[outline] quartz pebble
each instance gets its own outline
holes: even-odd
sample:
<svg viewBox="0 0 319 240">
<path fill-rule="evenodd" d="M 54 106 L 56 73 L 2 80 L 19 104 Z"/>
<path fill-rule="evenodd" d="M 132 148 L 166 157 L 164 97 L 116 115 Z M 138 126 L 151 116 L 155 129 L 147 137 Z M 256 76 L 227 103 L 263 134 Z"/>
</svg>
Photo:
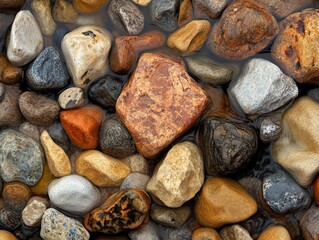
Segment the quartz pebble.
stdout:
<svg viewBox="0 0 319 240">
<path fill-rule="evenodd" d="M 35 17 L 38 23 L 43 34 L 44 35 L 49 37 L 53 35 L 56 28 L 56 24 L 52 16 L 51 11 L 50 0 L 33 0 L 31 6 L 32 9 Z"/>
<path fill-rule="evenodd" d="M 200 227 L 202 228 L 198 228 L 192 232 L 192 240 L 222 240 L 222 239 L 216 230 L 209 228 Z"/>
<path fill-rule="evenodd" d="M 192 3 L 193 3 L 195 16 L 197 18 L 217 18 L 222 13 L 226 6 L 227 6 L 228 2 L 227 0 L 193 0 Z"/>
<path fill-rule="evenodd" d="M 25 225 L 31 227 L 39 227 L 41 224 L 41 220 L 44 213 L 48 207 L 49 203 L 46 198 L 36 196 L 34 197 L 33 197 L 28 201 L 27 206 L 23 209 L 22 214 L 22 220 Z"/>
<path fill-rule="evenodd" d="M 81 107 L 85 105 L 85 94 L 83 89 L 76 87 L 70 87 L 60 93 L 58 100 L 60 107 L 64 109 L 71 109 Z"/>
<path fill-rule="evenodd" d="M 80 13 L 86 14 L 90 14 L 98 11 L 104 7 L 109 1 L 110 0 L 74 0 L 73 3 L 74 6 L 76 10 Z"/>
<path fill-rule="evenodd" d="M 120 189 L 134 188 L 138 188 L 144 190 L 146 190 L 146 187 L 148 182 L 150 178 L 148 175 L 141 173 L 131 173 L 124 179 L 121 185 Z"/>
<path fill-rule="evenodd" d="M 157 226 L 154 222 L 150 221 L 146 224 L 146 225 L 136 230 L 130 231 L 128 234 L 131 240 L 158 240 L 162 239 L 160 237 L 159 230 Z"/>
<path fill-rule="evenodd" d="M 271 226 L 267 228 L 261 233 L 261 234 L 258 238 L 258 240 L 291 240 L 291 238 L 286 228 L 282 226 Z"/>
<path fill-rule="evenodd" d="M 247 230 L 241 226 L 237 224 L 231 226 L 225 227 L 220 231 L 220 235 L 223 240 L 235 240 L 233 239 L 240 240 L 253 240 L 253 238 L 252 238 Z"/>
<path fill-rule="evenodd" d="M 178 19 L 179 1 L 177 0 L 153 0 L 151 4 L 151 13 L 152 21 L 162 29 L 162 30 L 170 32 L 173 31 L 177 28 L 178 24 Z"/>
<path fill-rule="evenodd" d="M 78 14 L 74 8 L 73 4 L 68 2 L 65 0 L 56 0 L 53 7 L 52 12 L 53 17 L 55 20 L 55 21 L 63 23 L 73 23 L 77 21 L 78 15 Z"/>
<path fill-rule="evenodd" d="M 17 87 L 13 87 L 5 85 L 2 85 L 4 92 L 3 91 L 2 101 L 0 101 L 0 125 L 1 127 L 6 126 L 17 126 L 21 123 L 22 119 L 22 115 L 19 108 L 19 96 L 21 92 L 20 91 Z"/>
<path fill-rule="evenodd" d="M 262 121 L 260 129 L 260 138 L 263 142 L 267 143 L 275 141 L 279 138 L 281 131 L 281 126 L 275 122 L 270 118 L 266 118 Z"/>
</svg>

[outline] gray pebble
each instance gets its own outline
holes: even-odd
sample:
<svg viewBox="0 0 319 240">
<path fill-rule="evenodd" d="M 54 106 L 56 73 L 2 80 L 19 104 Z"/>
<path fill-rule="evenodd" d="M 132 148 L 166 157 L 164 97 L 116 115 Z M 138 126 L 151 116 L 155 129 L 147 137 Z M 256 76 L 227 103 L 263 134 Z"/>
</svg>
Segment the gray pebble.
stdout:
<svg viewBox="0 0 319 240">
<path fill-rule="evenodd" d="M 151 4 L 151 11 L 152 21 L 162 29 L 169 32 L 174 31 L 178 26 L 178 21 L 179 1 L 177 0 L 153 0 Z"/>
<path fill-rule="evenodd" d="M 128 234 L 131 240 L 158 240 L 162 239 L 160 238 L 158 226 L 153 222 L 151 221 L 149 221 L 146 225 L 141 228 L 137 229 L 139 230 L 130 231 Z"/>
<path fill-rule="evenodd" d="M 268 143 L 275 141 L 279 138 L 281 131 L 281 126 L 273 121 L 269 118 L 265 118 L 262 122 L 261 124 L 260 131 L 260 138 L 263 142 Z"/>
<path fill-rule="evenodd" d="M 37 141 L 41 140 L 40 139 L 40 135 L 39 130 L 37 126 L 32 124 L 28 122 L 25 122 L 21 124 L 19 128 L 19 131 L 23 133 Z"/>
<path fill-rule="evenodd" d="M 137 188 L 141 189 L 146 190 L 146 186 L 150 178 L 148 175 L 142 173 L 134 172 L 136 173 L 132 172 L 134 173 L 129 174 L 123 181 L 121 185 L 120 189 L 131 188 Z"/>
<path fill-rule="evenodd" d="M 15 126 L 19 125 L 22 119 L 22 116 L 19 107 L 18 101 L 20 93 L 20 90 L 16 87 L 10 86 L 6 86 L 5 89 L 6 89 L 3 100 L 0 103 L 0 127 L 5 126 Z"/>
<path fill-rule="evenodd" d="M 6 85 L 2 83 L 0 83 L 0 103 L 4 100 L 6 91 Z"/>
</svg>

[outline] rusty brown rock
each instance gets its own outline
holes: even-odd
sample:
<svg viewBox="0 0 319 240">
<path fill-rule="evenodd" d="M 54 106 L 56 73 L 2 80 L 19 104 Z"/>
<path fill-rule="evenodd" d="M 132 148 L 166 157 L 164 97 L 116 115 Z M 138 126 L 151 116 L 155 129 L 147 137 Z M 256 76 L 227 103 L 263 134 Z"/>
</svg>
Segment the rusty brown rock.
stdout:
<svg viewBox="0 0 319 240">
<path fill-rule="evenodd" d="M 187 74 L 185 67 L 166 56 L 154 53 L 146 53 L 141 56 L 137 67 L 119 97 L 116 104 L 116 111 L 122 121 L 132 136 L 138 150 L 144 157 L 152 158 L 157 155 L 171 143 L 189 129 L 198 120 L 206 106 L 208 99 L 206 95 L 199 85 Z"/>
<path fill-rule="evenodd" d="M 276 39 L 272 47 L 272 56 L 286 74 L 293 78 L 300 83 L 310 83 L 319 84 L 319 44 L 318 39 L 319 31 L 318 27 L 319 23 L 319 11 L 314 9 L 310 9 L 295 13 L 289 16 L 280 23 L 280 32 Z"/>
<path fill-rule="evenodd" d="M 15 84 L 19 82 L 21 78 L 22 72 L 22 70 L 11 63 L 9 61 L 6 57 L 4 53 L 0 53 L 0 82 L 11 85 L 11 84 Z"/>
<path fill-rule="evenodd" d="M 227 59 L 240 60 L 247 58 L 254 55 L 259 52 L 268 45 L 273 38 L 278 34 L 279 28 L 276 20 L 262 4 L 253 0 L 239 0 L 234 2 L 226 8 L 217 24 L 214 25 L 213 29 L 208 41 L 208 45 L 212 52 L 219 56 Z"/>
</svg>

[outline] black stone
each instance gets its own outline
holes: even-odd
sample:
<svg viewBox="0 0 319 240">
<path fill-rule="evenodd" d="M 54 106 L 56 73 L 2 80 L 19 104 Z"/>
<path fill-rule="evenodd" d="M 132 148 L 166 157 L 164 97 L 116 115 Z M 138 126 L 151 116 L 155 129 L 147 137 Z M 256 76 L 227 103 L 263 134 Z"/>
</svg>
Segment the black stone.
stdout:
<svg viewBox="0 0 319 240">
<path fill-rule="evenodd" d="M 56 45 L 60 50 L 61 48 L 61 43 L 65 35 L 69 32 L 71 31 L 65 26 L 60 24 L 59 23 L 54 33 L 53 38 Z"/>
<path fill-rule="evenodd" d="M 0 227 L 1 227 L 10 231 L 15 229 L 18 228 L 21 223 L 21 215 L 14 211 L 10 209 L 6 208 L 2 208 L 0 211 Z"/>
<path fill-rule="evenodd" d="M 177 0 L 153 0 L 151 4 L 151 11 L 152 21 L 162 29 L 169 32 L 174 31 L 178 26 L 178 19 L 179 1 Z"/>
<path fill-rule="evenodd" d="M 33 227 L 29 227 L 23 224 L 22 224 L 14 231 L 14 235 L 19 239 L 24 240 L 29 240 L 31 236 L 32 237 L 37 233 L 38 233 L 40 229 L 38 228 Z"/>
</svg>

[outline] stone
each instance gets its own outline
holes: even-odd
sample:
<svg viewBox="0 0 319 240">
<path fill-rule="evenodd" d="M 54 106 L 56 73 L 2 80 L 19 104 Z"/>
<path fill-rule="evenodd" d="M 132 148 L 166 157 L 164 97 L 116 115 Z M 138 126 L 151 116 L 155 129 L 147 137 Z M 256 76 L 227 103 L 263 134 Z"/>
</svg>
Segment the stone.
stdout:
<svg viewBox="0 0 319 240">
<path fill-rule="evenodd" d="M 192 54 L 200 50 L 200 49 L 206 41 L 208 37 L 211 27 L 210 22 L 205 20 L 194 20 L 178 29 L 170 35 L 167 41 L 167 45 L 171 48 L 175 49 L 182 53 L 183 55 L 187 55 Z"/>
<path fill-rule="evenodd" d="M 241 60 L 254 55 L 266 47 L 275 37 L 279 33 L 279 28 L 276 20 L 260 2 L 252 0 L 241 0 L 237 1 L 234 1 L 225 9 L 217 23 L 213 27 L 211 34 L 208 40 L 208 47 L 213 53 L 223 58 L 234 60 Z M 236 31 L 232 31 L 235 27 Z"/>
<path fill-rule="evenodd" d="M 159 230 L 156 224 L 151 221 L 149 221 L 146 225 L 136 230 L 130 231 L 128 234 L 131 240 L 160 240 L 160 237 Z"/>
<path fill-rule="evenodd" d="M 73 3 L 74 8 L 80 13 L 86 14 L 90 14 L 96 12 L 100 10 L 107 4 L 108 4 L 109 0 L 74 0 Z"/>
<path fill-rule="evenodd" d="M 271 226 L 267 228 L 266 228 L 261 234 L 258 238 L 258 240 L 291 240 L 289 233 L 285 227 L 281 226 Z"/>
<path fill-rule="evenodd" d="M 24 134 L 12 129 L 5 129 L 0 132 L 0 172 L 2 179 L 6 182 L 19 181 L 28 185 L 32 186 L 36 184 L 42 176 L 43 168 L 42 164 L 44 157 L 40 144 L 36 141 Z"/>
<path fill-rule="evenodd" d="M 168 207 L 176 208 L 182 206 L 187 201 L 193 198 L 200 189 L 204 181 L 204 165 L 201 150 L 195 144 L 186 141 L 181 143 L 175 144 L 169 151 L 163 160 L 156 165 L 151 178 L 147 185 L 147 191 L 156 203 L 163 204 Z"/>
<path fill-rule="evenodd" d="M 8 231 L 4 230 L 0 230 L 0 239 L 7 240 L 18 240 L 13 234 Z"/>
<path fill-rule="evenodd" d="M 170 208 L 162 206 L 156 204 L 152 204 L 150 214 L 151 219 L 155 222 L 164 226 L 178 228 L 182 226 L 186 221 L 189 217 L 191 213 L 191 209 L 188 205 L 184 205 L 178 208 Z"/>
<path fill-rule="evenodd" d="M 44 212 L 41 223 L 41 229 L 40 236 L 45 240 L 53 240 L 51 239 L 60 240 L 70 240 L 74 239 L 81 240 L 89 240 L 90 236 L 88 232 L 79 221 L 64 215 L 57 210 L 53 208 L 49 208 Z"/>
<path fill-rule="evenodd" d="M 61 45 L 62 51 L 66 61 L 67 67 L 72 78 L 74 84 L 78 87 L 84 88 L 88 83 L 105 75 L 108 69 L 108 55 L 111 47 L 112 37 L 110 33 L 106 29 L 93 25 L 84 25 L 66 34 L 63 39 Z"/>
<path fill-rule="evenodd" d="M 64 130 L 62 124 L 59 122 L 55 122 L 49 127 L 47 129 L 48 132 L 53 141 L 61 147 L 66 151 L 68 151 L 70 147 L 71 143 L 71 142 L 68 136 Z"/>
<path fill-rule="evenodd" d="M 11 182 L 5 184 L 2 192 L 2 196 L 4 203 L 5 207 L 7 207 L 13 210 L 18 212 L 22 210 L 27 204 L 27 203 L 31 196 L 31 192 L 29 187 L 26 185 L 20 182 Z"/>
<path fill-rule="evenodd" d="M 125 178 L 129 175 L 131 171 L 128 165 L 123 162 L 119 160 L 104 154 L 102 152 L 95 150 L 88 150 L 90 151 L 85 151 L 79 154 L 75 160 L 75 172 L 78 174 L 83 176 L 89 180 L 97 186 L 102 187 L 119 187 Z"/>
<path fill-rule="evenodd" d="M 188 23 L 192 20 L 194 16 L 193 15 L 193 10 L 192 1 L 190 0 L 183 0 L 180 4 L 179 12 L 178 17 L 178 26 L 182 26 Z"/>
<path fill-rule="evenodd" d="M 150 178 L 148 175 L 141 173 L 136 172 L 134 173 L 130 173 L 123 181 L 121 185 L 120 189 L 134 188 L 138 188 L 144 190 L 145 192 L 147 184 Z"/>
<path fill-rule="evenodd" d="M 315 224 L 314 223 L 318 221 L 319 217 L 319 207 L 313 205 L 305 214 L 302 218 L 300 222 L 301 229 L 302 231 L 302 235 L 305 240 L 315 240 L 319 238 L 319 233 L 317 225 Z"/>
<path fill-rule="evenodd" d="M 306 187 L 311 183 L 319 172 L 318 147 L 317 141 L 318 137 L 317 131 L 313 131 L 319 127 L 319 123 L 317 120 L 319 117 L 319 104 L 308 97 L 300 97 L 287 109 L 283 115 L 281 124 L 282 130 L 280 137 L 272 146 L 272 155 L 275 161 L 291 174 L 300 186 Z"/>
<path fill-rule="evenodd" d="M 229 224 L 244 221 L 256 213 L 258 208 L 256 202 L 246 191 L 240 184 L 233 180 L 225 178 L 214 177 L 206 180 L 201 191 L 200 195 L 195 204 L 194 211 L 196 218 L 201 225 L 206 227 L 217 228 Z"/>
<path fill-rule="evenodd" d="M 108 234 L 114 234 L 122 232 L 127 230 L 131 230 L 139 228 L 143 223 L 147 223 L 148 219 L 147 215 L 150 207 L 151 200 L 147 193 L 142 190 L 136 189 L 124 189 L 112 195 L 99 207 L 95 209 L 91 212 L 85 216 L 84 222 L 85 228 L 92 232 L 102 232 Z M 116 222 L 111 220 L 116 219 Z"/>
<path fill-rule="evenodd" d="M 222 240 L 222 239 L 216 230 L 209 228 L 199 227 L 201 228 L 198 228 L 192 232 L 192 240 Z"/>
<path fill-rule="evenodd" d="M 0 3 L 0 10 L 3 11 L 7 11 L 19 9 L 25 4 L 25 0 L 2 0 Z"/>
<path fill-rule="evenodd" d="M 173 228 L 165 227 L 161 225 L 157 225 L 159 226 L 161 239 L 174 240 L 180 240 L 191 239 L 192 235 L 192 233 L 187 224 L 186 224 L 179 228 Z"/>
<path fill-rule="evenodd" d="M 208 99 L 201 87 L 189 76 L 183 66 L 166 56 L 154 53 L 144 53 L 140 58 L 137 67 L 127 83 L 124 87 L 116 103 L 116 111 L 120 119 L 127 128 L 131 135 L 135 143 L 137 150 L 145 157 L 152 158 L 157 155 L 176 139 L 188 130 L 198 120 L 206 106 Z"/>
<path fill-rule="evenodd" d="M 21 66 L 25 65 L 31 61 L 38 56 L 38 54 L 42 51 L 43 45 L 43 39 L 41 31 L 34 17 L 30 11 L 26 10 L 21 10 L 16 16 L 11 28 L 9 44 L 8 43 L 7 54 L 8 60 L 12 63 L 17 66 Z"/>
<path fill-rule="evenodd" d="M 317 177 L 314 182 L 313 185 L 313 196 L 315 201 L 318 206 L 319 204 L 319 177 Z"/>
<path fill-rule="evenodd" d="M 220 232 L 220 235 L 223 240 L 232 240 L 236 239 L 237 240 L 253 240 L 248 231 L 243 227 L 237 224 L 229 226 L 223 228 Z"/>
<path fill-rule="evenodd" d="M 161 47 L 165 42 L 165 37 L 162 32 L 155 31 L 151 31 L 138 36 L 120 36 L 115 39 L 115 46 L 112 48 L 110 56 L 110 65 L 113 72 L 119 74 L 126 74 L 130 71 L 137 60 L 140 52 L 152 49 Z"/>
<path fill-rule="evenodd" d="M 21 216 L 17 212 L 12 210 L 8 208 L 2 208 L 0 211 L 0 224 L 1 228 L 3 228 L 12 231 L 17 228 L 18 228 L 21 223 Z"/>
<path fill-rule="evenodd" d="M 177 28 L 178 24 L 178 19 L 179 1 L 177 0 L 153 0 L 151 4 L 151 13 L 152 21 L 163 30 L 166 31 L 171 32 L 175 30 Z"/>
<path fill-rule="evenodd" d="M 21 124 L 19 128 L 19 131 L 30 137 L 39 142 L 40 138 L 40 135 L 39 130 L 37 126 L 32 124 L 28 122 L 25 122 Z"/>
<path fill-rule="evenodd" d="M 22 214 L 22 220 L 24 225 L 31 227 L 39 227 L 41 224 L 42 217 L 44 213 L 47 209 L 49 205 L 49 203 L 46 198 L 36 196 L 31 198 L 28 202 L 27 206 L 23 209 Z"/>
<path fill-rule="evenodd" d="M 13 231 L 14 235 L 19 239 L 37 240 L 39 240 L 39 228 L 29 227 L 23 224 L 21 224 L 18 228 Z"/>
<path fill-rule="evenodd" d="M 2 101 L 0 101 L 0 125 L 1 127 L 8 126 L 17 126 L 21 123 L 22 119 L 22 115 L 19 108 L 19 104 L 18 102 L 19 96 L 21 92 L 20 91 L 17 87 L 13 87 L 5 85 L 4 84 L 5 90 L 5 92 Z"/>
<path fill-rule="evenodd" d="M 131 136 L 125 127 L 116 115 L 114 115 L 102 123 L 100 130 L 99 137 L 99 142 L 101 150 L 106 154 L 116 158 L 124 158 L 133 154 L 136 152 L 135 144 Z"/>
<path fill-rule="evenodd" d="M 2 102 L 5 96 L 6 90 L 6 85 L 0 82 L 0 104 Z"/>
<path fill-rule="evenodd" d="M 130 166 L 132 172 L 137 172 L 145 174 L 148 174 L 149 172 L 150 167 L 148 162 L 142 155 L 138 154 L 134 154 L 132 155 L 127 157 L 121 160 L 125 163 Z"/>
<path fill-rule="evenodd" d="M 70 3 L 65 0 L 56 0 L 53 7 L 52 12 L 53 17 L 56 22 L 67 23 L 72 23 L 76 22 L 78 18 L 78 14 L 75 9 L 72 3 Z"/>
<path fill-rule="evenodd" d="M 73 144 L 83 150 L 94 149 L 97 147 L 98 143 L 99 128 L 102 122 L 103 115 L 103 111 L 98 107 L 94 105 L 87 105 L 78 109 L 65 110 L 60 113 L 60 120 L 65 131 L 71 140 Z"/>
<path fill-rule="evenodd" d="M 258 140 L 254 129 L 244 124 L 230 122 L 216 117 L 210 117 L 203 119 L 200 125 L 198 138 L 200 147 L 203 151 L 206 174 L 213 176 L 228 175 L 237 172 L 247 165 L 249 161 L 256 151 Z"/>
<path fill-rule="evenodd" d="M 228 3 L 228 1 L 226 0 L 193 0 L 194 14 L 196 18 L 211 18 L 213 19 L 218 18 L 226 7 Z"/>
<path fill-rule="evenodd" d="M 26 72 L 26 82 L 29 87 L 33 90 L 38 91 L 43 91 L 45 92 L 58 90 L 65 87 L 69 81 L 69 76 L 65 64 L 62 59 L 58 51 L 55 47 L 49 46 L 43 50 L 35 60 L 28 68 Z"/>
<path fill-rule="evenodd" d="M 131 0 L 136 4 L 142 6 L 146 6 L 150 4 L 152 0 Z"/>
<path fill-rule="evenodd" d="M 84 90 L 78 87 L 70 87 L 60 93 L 58 100 L 60 107 L 64 109 L 71 109 L 75 108 L 82 107 L 84 106 L 86 102 L 85 99 L 85 94 Z"/>
<path fill-rule="evenodd" d="M 100 193 L 98 189 L 89 181 L 85 178 L 81 176 L 77 175 L 68 175 L 70 176 L 65 176 L 58 179 L 54 180 L 49 184 L 48 189 L 48 195 L 52 204 L 57 207 L 66 211 L 74 214 L 83 215 L 87 213 L 93 209 L 100 201 Z"/>
<path fill-rule="evenodd" d="M 216 64 L 215 62 L 210 59 L 206 57 L 186 57 L 185 60 L 187 64 L 189 71 L 198 78 L 204 82 L 213 86 L 216 87 L 220 85 L 223 85 L 229 82 L 232 78 L 233 74 L 233 70 L 232 68 L 225 65 Z"/>
<path fill-rule="evenodd" d="M 315 9 L 308 9 L 290 15 L 280 23 L 280 31 L 273 44 L 271 49 L 272 57 L 285 73 L 299 83 L 318 84 L 319 82 L 319 61 L 317 58 L 319 51 L 319 43 L 314 40 L 319 33 L 317 28 L 315 27 L 319 21 L 319 12 Z"/>
<path fill-rule="evenodd" d="M 114 27 L 120 31 L 123 32 L 127 33 L 130 35 L 137 35 L 142 32 L 142 31 L 144 27 L 144 16 L 143 14 L 135 4 L 130 1 L 122 0 L 111 0 L 111 1 L 108 7 L 108 14 Z"/>
<path fill-rule="evenodd" d="M 253 58 L 244 67 L 241 74 L 236 81 L 232 81 L 228 89 L 229 100 L 236 106 L 237 106 L 246 114 L 250 116 L 259 116 L 263 114 L 271 112 L 283 106 L 291 101 L 298 96 L 298 88 L 293 79 L 282 73 L 279 67 L 272 63 L 266 60 L 258 58 Z"/>
<path fill-rule="evenodd" d="M 21 68 L 19 68 L 13 65 L 7 58 L 4 53 L 0 53 L 0 82 L 10 85 L 16 84 L 20 82 L 22 74 L 22 72 Z M 6 17 L 9 15 L 5 15 Z"/>
<path fill-rule="evenodd" d="M 45 96 L 31 91 L 26 91 L 20 95 L 19 100 L 19 104 L 20 110 L 25 118 L 32 124 L 42 126 L 48 126 L 52 124 L 58 117 L 60 108 L 58 103 L 56 101 Z"/>
<path fill-rule="evenodd" d="M 43 165 L 43 173 L 40 179 L 37 184 L 32 187 L 31 188 L 32 193 L 36 195 L 46 195 L 48 191 L 48 186 L 50 182 L 54 179 L 55 179 L 54 175 L 51 173 L 47 163 L 45 162 Z"/>
<path fill-rule="evenodd" d="M 71 164 L 68 156 L 62 148 L 53 141 L 49 134 L 46 130 L 43 130 L 40 137 L 41 143 L 44 150 L 44 151 L 48 165 L 51 172 L 55 177 L 61 177 L 72 174 L 71 173 Z"/>
<path fill-rule="evenodd" d="M 279 138 L 281 131 L 281 126 L 275 122 L 270 118 L 264 118 L 261 124 L 260 131 L 260 139 L 265 143 L 269 143 L 275 141 Z"/>
<path fill-rule="evenodd" d="M 88 92 L 89 97 L 96 103 L 102 107 L 107 109 L 111 109 L 114 110 L 115 108 L 116 101 L 121 92 L 122 88 L 122 82 L 116 79 L 110 77 L 106 77 L 98 80 L 90 85 Z"/>
<path fill-rule="evenodd" d="M 32 0 L 31 7 L 35 17 L 43 34 L 44 35 L 48 37 L 52 36 L 54 33 L 56 28 L 56 24 L 51 13 L 51 11 L 50 0 Z"/>
</svg>

